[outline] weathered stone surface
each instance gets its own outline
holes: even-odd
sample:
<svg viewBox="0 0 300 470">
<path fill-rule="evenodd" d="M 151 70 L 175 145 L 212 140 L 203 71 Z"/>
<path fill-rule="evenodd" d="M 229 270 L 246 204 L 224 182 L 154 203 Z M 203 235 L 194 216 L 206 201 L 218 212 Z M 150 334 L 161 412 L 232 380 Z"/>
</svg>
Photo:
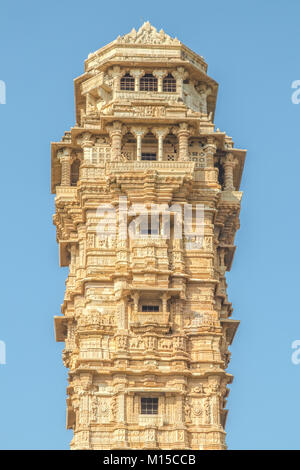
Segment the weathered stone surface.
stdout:
<svg viewBox="0 0 300 470">
<path fill-rule="evenodd" d="M 59 246 L 60 264 L 69 268 L 62 314 L 55 317 L 56 340 L 66 342 L 62 360 L 69 371 L 67 410 L 67 426 L 74 430 L 71 449 L 225 449 L 226 398 L 232 378 L 226 371 L 230 358 L 229 349 L 239 322 L 231 319 L 232 307 L 227 298 L 225 272 L 230 269 L 235 250 L 234 237 L 239 225 L 241 194 L 239 188 L 246 151 L 234 148 L 232 139 L 215 128 L 213 121 L 218 85 L 208 75 L 205 61 L 177 40 L 145 23 L 141 28 L 117 39 L 89 56 L 85 65 L 85 73 L 75 80 L 76 124 L 59 142 L 52 143 L 52 190 L 55 194 L 56 211 L 54 218 Z M 192 207 L 193 227 L 180 238 L 176 234 L 178 207 L 186 221 L 188 207 Z M 151 236 L 143 228 L 150 207 L 161 216 Z M 142 398 L 152 399 L 152 414 L 142 409 Z M 133 239 L 130 235 L 134 222 L 139 228 L 139 236 Z M 195 217 L 197 206 L 203 209 L 201 222 Z M 101 214 L 107 217 L 100 230 Z M 200 232 L 192 232 L 201 226 Z"/>
</svg>

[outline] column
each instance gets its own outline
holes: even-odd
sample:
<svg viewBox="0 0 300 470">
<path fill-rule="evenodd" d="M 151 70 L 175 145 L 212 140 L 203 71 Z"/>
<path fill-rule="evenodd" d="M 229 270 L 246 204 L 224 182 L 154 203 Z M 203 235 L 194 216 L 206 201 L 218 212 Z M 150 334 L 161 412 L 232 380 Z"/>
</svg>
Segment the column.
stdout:
<svg viewBox="0 0 300 470">
<path fill-rule="evenodd" d="M 183 80 L 188 76 L 188 72 L 186 71 L 185 71 L 184 67 L 178 67 L 176 71 L 173 71 L 171 72 L 173 76 L 176 80 L 176 91 L 178 95 L 182 98 L 183 90 Z"/>
<path fill-rule="evenodd" d="M 162 305 L 163 313 L 166 313 L 167 311 L 167 302 L 168 298 L 169 298 L 167 293 L 163 293 L 162 298 Z"/>
<path fill-rule="evenodd" d="M 57 154 L 59 161 L 60 159 L 61 167 L 61 186 L 70 186 L 71 184 L 71 152 L 72 152 L 71 148 L 62 148 Z"/>
<path fill-rule="evenodd" d="M 92 148 L 94 144 L 95 140 L 95 138 L 91 133 L 85 132 L 78 141 L 83 149 L 83 161 L 86 162 L 92 163 Z"/>
<path fill-rule="evenodd" d="M 138 92 L 139 90 L 139 81 L 140 77 L 144 75 L 145 71 L 144 70 L 136 69 L 132 69 L 131 71 L 130 69 L 130 74 L 135 80 L 135 91 Z"/>
<path fill-rule="evenodd" d="M 139 297 L 139 293 L 138 292 L 134 292 L 133 295 L 132 294 L 134 304 L 133 309 L 134 314 L 137 314 L 138 312 Z"/>
<path fill-rule="evenodd" d="M 122 74 L 121 70 L 119 66 L 114 66 L 113 68 L 109 70 L 109 74 L 113 79 L 113 99 L 115 96 L 115 92 L 119 90 L 120 76 L 121 78 Z"/>
<path fill-rule="evenodd" d="M 219 267 L 224 267 L 225 265 L 225 247 L 220 246 L 219 249 Z"/>
<path fill-rule="evenodd" d="M 169 132 L 169 128 L 165 128 L 164 127 L 160 128 L 153 128 L 151 129 L 153 134 L 157 137 L 158 141 L 158 161 L 162 161 L 163 159 L 163 141 L 165 137 Z"/>
<path fill-rule="evenodd" d="M 138 161 L 141 160 L 142 148 L 142 138 L 145 134 L 147 132 L 147 128 L 141 127 L 132 127 L 131 130 L 131 132 L 135 135 L 137 144 L 137 159 Z"/>
<path fill-rule="evenodd" d="M 76 269 L 76 245 L 73 243 L 72 243 L 70 251 L 71 253 L 70 270 L 70 274 L 75 275 Z"/>
<path fill-rule="evenodd" d="M 163 90 L 163 77 L 167 75 L 167 71 L 165 70 L 155 70 L 151 73 L 153 73 L 153 77 L 154 75 L 158 80 L 158 92 L 162 92 Z"/>
<path fill-rule="evenodd" d="M 180 123 L 178 128 L 175 129 L 175 133 L 176 133 L 178 138 L 179 156 L 178 160 L 181 161 L 187 161 L 189 160 L 188 149 L 188 140 L 190 133 L 187 123 Z"/>
<path fill-rule="evenodd" d="M 213 168 L 214 166 L 214 156 L 216 152 L 217 148 L 216 141 L 215 137 L 211 136 L 209 136 L 208 138 L 207 136 L 207 141 L 206 145 L 204 149 L 206 154 L 206 164 L 205 166 L 209 168 Z"/>
<path fill-rule="evenodd" d="M 206 84 L 202 83 L 200 85 L 196 85 L 195 88 L 199 95 L 200 101 L 199 99 L 199 104 L 200 112 L 204 114 L 207 114 L 207 98 L 212 92 L 212 88 Z"/>
<path fill-rule="evenodd" d="M 118 121 L 114 121 L 111 125 L 107 126 L 107 130 L 108 130 L 111 140 L 111 160 L 114 161 L 120 161 L 121 159 L 121 155 L 122 135 L 123 131 L 122 133 L 123 128 L 122 123 Z"/>
<path fill-rule="evenodd" d="M 224 190 L 227 191 L 233 191 L 235 190 L 233 180 L 233 170 L 236 164 L 237 164 L 237 160 L 232 153 L 227 153 L 226 157 L 223 157 L 221 162 L 223 163 L 224 171 Z"/>
</svg>

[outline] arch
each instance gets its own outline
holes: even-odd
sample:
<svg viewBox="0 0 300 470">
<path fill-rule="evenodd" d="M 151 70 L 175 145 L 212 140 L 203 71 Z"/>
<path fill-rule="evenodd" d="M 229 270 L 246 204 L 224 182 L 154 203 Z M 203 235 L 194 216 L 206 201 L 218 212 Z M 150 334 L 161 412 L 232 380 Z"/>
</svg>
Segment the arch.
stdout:
<svg viewBox="0 0 300 470">
<path fill-rule="evenodd" d="M 135 90 L 135 79 L 128 73 L 126 73 L 120 80 L 120 90 L 133 91 Z"/>
<path fill-rule="evenodd" d="M 150 73 L 146 73 L 140 80 L 140 91 L 157 91 L 158 89 L 158 82 L 157 78 L 153 76 L 154 75 Z"/>
<path fill-rule="evenodd" d="M 75 159 L 72 164 L 71 167 L 71 186 L 76 186 L 79 178 L 80 161 L 79 159 Z"/>
<path fill-rule="evenodd" d="M 176 92 L 176 80 L 173 76 L 173 75 L 169 73 L 163 80 L 163 92 Z"/>
</svg>

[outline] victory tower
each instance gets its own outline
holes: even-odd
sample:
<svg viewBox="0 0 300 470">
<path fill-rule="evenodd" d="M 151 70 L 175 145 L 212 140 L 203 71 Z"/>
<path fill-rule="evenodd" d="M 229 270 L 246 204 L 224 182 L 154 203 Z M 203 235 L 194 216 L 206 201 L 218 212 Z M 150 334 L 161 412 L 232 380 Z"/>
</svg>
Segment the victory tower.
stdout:
<svg viewBox="0 0 300 470">
<path fill-rule="evenodd" d="M 225 449 L 226 398 L 232 377 L 226 370 L 230 357 L 229 349 L 239 322 L 231 319 L 232 307 L 227 298 L 225 272 L 230 270 L 235 250 L 234 239 L 239 223 L 241 193 L 239 189 L 246 151 L 234 148 L 232 139 L 213 126 L 218 85 L 207 74 L 207 63 L 179 41 L 156 29 L 147 22 L 138 31 L 134 30 L 88 56 L 83 74 L 75 80 L 76 125 L 58 143 L 52 143 L 52 190 L 55 194 L 57 239 L 61 266 L 70 266 L 61 316 L 55 316 L 56 341 L 66 341 L 62 359 L 69 370 L 67 409 L 67 427 L 74 430 L 71 449 Z M 191 222 L 182 227 L 189 214 Z"/>
</svg>

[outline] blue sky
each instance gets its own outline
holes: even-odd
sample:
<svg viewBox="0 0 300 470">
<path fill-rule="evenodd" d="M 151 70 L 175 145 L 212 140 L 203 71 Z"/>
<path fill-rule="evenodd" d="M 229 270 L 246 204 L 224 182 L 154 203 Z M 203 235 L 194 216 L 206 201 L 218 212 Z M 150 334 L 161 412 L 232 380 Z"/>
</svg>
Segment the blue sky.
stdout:
<svg viewBox="0 0 300 470">
<path fill-rule="evenodd" d="M 61 359 L 62 344 L 54 341 L 53 315 L 59 314 L 67 270 L 58 266 L 58 251 L 52 219 L 54 199 L 50 192 L 50 141 L 57 141 L 74 123 L 74 102 L 73 79 L 82 73 L 87 55 L 147 20 L 183 42 L 206 59 L 209 73 L 220 85 L 215 124 L 233 138 L 236 146 L 248 150 L 241 188 L 244 192 L 241 215 L 241 227 L 236 237 L 237 249 L 232 269 L 228 275 L 229 295 L 234 307 L 234 318 L 242 320 L 232 348 L 232 360 L 228 371 L 235 376 L 228 403 L 227 440 L 229 449 L 299 449 L 300 397 L 300 367 L 291 362 L 291 343 L 300 337 L 299 308 L 297 298 L 299 286 L 299 153 L 300 105 L 291 104 L 292 82 L 300 79 L 299 45 L 300 37 L 300 3 L 296 1 L 201 1 L 153 0 L 149 2 L 115 0 L 111 2 L 66 0 L 46 2 L 4 0 L 0 7 L 0 79 L 6 82 L 8 103 L 0 106 L 0 133 L 2 224 L 0 239 L 2 249 L 0 339 L 7 344 L 7 364 L 0 366 L 0 449 L 67 449 L 72 436 L 65 428 L 65 394 L 67 374 Z"/>
</svg>

